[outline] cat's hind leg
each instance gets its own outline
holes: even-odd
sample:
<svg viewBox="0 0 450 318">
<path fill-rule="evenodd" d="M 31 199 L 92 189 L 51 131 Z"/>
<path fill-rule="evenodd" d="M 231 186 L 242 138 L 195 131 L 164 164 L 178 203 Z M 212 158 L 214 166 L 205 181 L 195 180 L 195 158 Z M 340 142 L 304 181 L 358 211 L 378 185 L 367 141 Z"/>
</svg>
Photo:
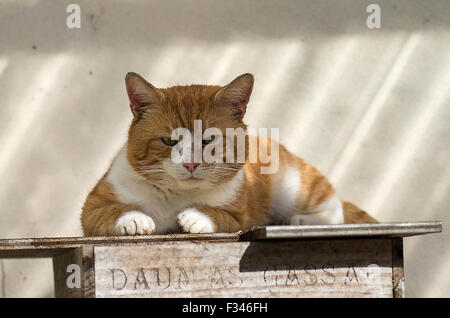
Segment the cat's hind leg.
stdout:
<svg viewBox="0 0 450 318">
<path fill-rule="evenodd" d="M 342 205 L 340 200 L 336 196 L 332 196 L 332 197 L 320 204 L 312 210 L 307 212 L 298 212 L 292 215 L 290 219 L 290 225 L 303 225 L 326 224 L 337 224 L 344 223 L 344 213 Z"/>
<path fill-rule="evenodd" d="M 270 213 L 271 223 L 276 224 L 304 225 L 321 224 L 333 224 L 344 223 L 344 217 L 342 203 L 337 197 L 333 188 L 326 178 L 316 169 L 299 158 L 298 158 L 293 159 L 298 162 L 298 166 L 291 165 L 285 168 L 283 172 L 273 177 L 274 183 L 274 188 Z"/>
</svg>

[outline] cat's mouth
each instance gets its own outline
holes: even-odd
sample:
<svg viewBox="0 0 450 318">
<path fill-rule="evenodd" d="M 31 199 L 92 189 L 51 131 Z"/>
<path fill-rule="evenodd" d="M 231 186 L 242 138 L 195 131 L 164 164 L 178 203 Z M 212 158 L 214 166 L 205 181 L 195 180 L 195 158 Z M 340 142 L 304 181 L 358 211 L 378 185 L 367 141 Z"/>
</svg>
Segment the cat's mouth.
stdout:
<svg viewBox="0 0 450 318">
<path fill-rule="evenodd" d="M 192 182 L 196 182 L 204 180 L 193 176 L 191 176 L 187 178 L 182 181 Z"/>
</svg>

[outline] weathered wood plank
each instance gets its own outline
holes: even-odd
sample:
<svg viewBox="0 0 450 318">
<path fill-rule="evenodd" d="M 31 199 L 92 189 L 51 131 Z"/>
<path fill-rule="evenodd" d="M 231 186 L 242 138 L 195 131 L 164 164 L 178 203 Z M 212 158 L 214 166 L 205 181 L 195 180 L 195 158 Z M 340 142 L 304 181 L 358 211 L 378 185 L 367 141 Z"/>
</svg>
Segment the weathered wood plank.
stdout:
<svg viewBox="0 0 450 318">
<path fill-rule="evenodd" d="M 94 246 L 96 297 L 392 297 L 392 245 L 390 239 L 334 239 L 332 240 L 296 240 L 253 242 L 226 242 L 213 244 L 196 242 L 167 242 L 163 244 L 154 244 L 136 245 L 131 249 L 124 246 Z"/>
<path fill-rule="evenodd" d="M 236 233 L 217 233 L 195 234 L 188 234 L 180 233 L 176 234 L 156 235 L 128 236 L 103 236 L 81 237 L 63 237 L 41 238 L 30 238 L 8 239 L 0 239 L 0 249 L 28 247 L 44 247 L 48 246 L 57 247 L 70 247 L 84 245 L 116 244 L 127 243 L 125 244 L 134 243 L 157 242 L 169 241 L 192 240 L 231 240 L 239 238 L 239 232 Z"/>
<path fill-rule="evenodd" d="M 240 233 L 211 233 L 207 234 L 176 234 L 158 235 L 136 236 L 115 236 L 93 237 L 70 237 L 48 238 L 0 239 L 0 258 L 18 258 L 51 257 L 66 253 L 71 249 L 83 246 L 94 245 L 98 246 L 105 245 L 129 245 L 154 242 L 177 241 L 215 241 L 219 242 L 224 241 L 238 241 Z"/>
<path fill-rule="evenodd" d="M 398 298 L 405 298 L 405 284 L 404 271 L 403 248 L 403 238 L 392 238 L 392 266 L 393 288 L 393 297 Z"/>
<path fill-rule="evenodd" d="M 33 248 L 10 248 L 0 249 L 0 258 L 50 258 L 69 252 L 73 248 L 80 247 L 77 245 L 73 245 L 75 246 L 64 248 L 59 247 L 61 246 L 53 246 Z"/>
<path fill-rule="evenodd" d="M 240 236 L 240 240 L 280 239 L 311 238 L 351 237 L 375 237 L 379 236 L 388 237 L 402 237 L 433 233 L 437 233 L 442 231 L 442 222 L 436 221 L 431 221 L 427 222 L 406 222 L 363 224 L 346 224 L 324 225 L 291 226 L 287 225 L 258 227 L 250 231 L 244 233 Z"/>
<path fill-rule="evenodd" d="M 69 249 L 87 245 L 117 245 L 172 241 L 231 241 L 244 240 L 277 239 L 315 238 L 384 236 L 385 237 L 400 237 L 441 232 L 443 223 L 435 221 L 430 222 L 389 223 L 367 224 L 310 225 L 306 226 L 274 226 L 260 227 L 248 232 L 197 234 L 179 234 L 136 236 L 74 237 L 42 238 L 4 239 L 0 239 L 0 258 L 11 258 L 52 257 L 66 253 Z"/>
<path fill-rule="evenodd" d="M 53 257 L 53 266 L 54 280 L 55 298 L 64 298 L 83 297 L 83 290 L 81 289 L 82 277 L 82 263 L 81 265 L 82 257 L 82 248 L 72 248 L 74 249 L 69 249 L 66 253 Z M 79 288 L 70 288 L 67 283 L 70 273 L 67 272 L 68 266 L 72 265 L 78 266 L 78 268 L 70 269 L 78 272 L 74 275 L 79 274 L 79 277 L 75 278 L 79 280 L 80 286 Z"/>
<path fill-rule="evenodd" d="M 81 255 L 82 257 L 82 289 L 83 297 L 88 298 L 95 298 L 95 264 L 94 247 L 92 244 L 87 246 L 83 246 Z"/>
<path fill-rule="evenodd" d="M 353 224 L 298 226 L 266 226 L 243 233 L 179 234 L 139 236 L 97 237 L 71 237 L 0 240 L 0 257 L 53 257 L 55 286 L 55 296 L 60 297 L 404 297 L 404 282 L 402 237 L 414 235 L 442 232 L 442 222 L 414 222 L 409 223 Z M 82 286 L 76 289 L 67 287 L 67 267 L 70 263 L 80 265 Z"/>
<path fill-rule="evenodd" d="M 88 298 L 95 297 L 95 279 L 93 245 L 86 245 L 84 246 L 70 249 L 69 251 L 63 254 L 53 257 L 54 282 L 55 290 L 55 297 L 60 298 L 75 298 L 86 297 Z M 72 275 L 80 275 L 74 279 L 79 279 L 79 286 L 68 285 L 68 279 L 75 277 Z M 73 265 L 77 266 L 76 270 L 72 267 L 70 271 L 68 271 L 68 267 Z"/>
</svg>

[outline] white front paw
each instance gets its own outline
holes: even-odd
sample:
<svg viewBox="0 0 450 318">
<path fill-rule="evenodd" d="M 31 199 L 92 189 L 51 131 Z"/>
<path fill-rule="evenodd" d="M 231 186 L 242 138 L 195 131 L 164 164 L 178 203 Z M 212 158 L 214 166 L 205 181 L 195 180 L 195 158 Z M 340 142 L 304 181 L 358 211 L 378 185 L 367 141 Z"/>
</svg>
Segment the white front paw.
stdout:
<svg viewBox="0 0 450 318">
<path fill-rule="evenodd" d="M 193 233 L 211 233 L 215 231 L 215 226 L 212 220 L 206 215 L 200 211 L 194 208 L 189 208 L 178 214 L 177 218 L 177 222 L 180 226 L 184 232 Z"/>
<path fill-rule="evenodd" d="M 141 212 L 137 211 L 130 211 L 122 215 L 116 222 L 115 229 L 117 235 L 143 235 L 150 234 L 155 230 L 155 225 L 153 219 L 149 216 Z"/>
</svg>

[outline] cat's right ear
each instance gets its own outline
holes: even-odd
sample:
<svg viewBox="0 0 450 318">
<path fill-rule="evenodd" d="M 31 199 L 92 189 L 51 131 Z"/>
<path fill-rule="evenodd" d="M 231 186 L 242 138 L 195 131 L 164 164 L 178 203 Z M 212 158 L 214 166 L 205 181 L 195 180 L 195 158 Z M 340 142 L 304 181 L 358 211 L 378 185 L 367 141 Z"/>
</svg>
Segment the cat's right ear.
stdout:
<svg viewBox="0 0 450 318">
<path fill-rule="evenodd" d="M 141 76 L 138 73 L 128 72 L 125 78 L 126 87 L 130 103 L 130 107 L 135 117 L 140 117 L 147 107 L 157 103 L 161 103 L 165 98 L 164 94 L 159 90 L 149 83 Z"/>
<path fill-rule="evenodd" d="M 252 74 L 247 73 L 241 75 L 236 78 L 230 83 L 217 92 L 215 96 L 215 101 L 218 105 L 222 105 L 228 107 L 233 110 L 235 118 L 240 121 L 241 121 L 246 111 L 247 105 L 249 101 L 253 86 L 254 79 Z"/>
</svg>

